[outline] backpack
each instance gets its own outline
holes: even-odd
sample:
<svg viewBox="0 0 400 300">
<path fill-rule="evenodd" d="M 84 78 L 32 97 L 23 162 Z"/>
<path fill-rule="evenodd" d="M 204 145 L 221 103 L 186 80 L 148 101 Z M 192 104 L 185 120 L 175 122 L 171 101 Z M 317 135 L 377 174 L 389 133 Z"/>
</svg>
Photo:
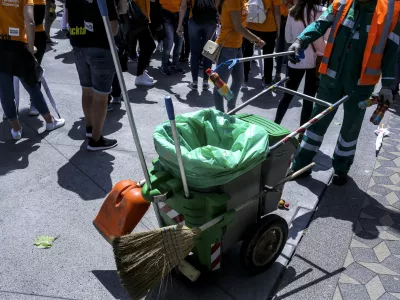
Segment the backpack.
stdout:
<svg viewBox="0 0 400 300">
<path fill-rule="evenodd" d="M 266 18 L 266 13 L 268 12 L 264 9 L 264 5 L 262 0 L 249 0 L 247 6 L 248 7 L 248 11 L 247 22 L 252 23 L 257 23 L 261 24 L 265 22 Z"/>
<path fill-rule="evenodd" d="M 216 24 L 217 16 L 217 12 L 215 7 L 214 0 L 195 0 L 192 9 L 192 17 L 194 22 L 198 24 L 202 24 L 206 23 L 215 22 Z"/>
</svg>

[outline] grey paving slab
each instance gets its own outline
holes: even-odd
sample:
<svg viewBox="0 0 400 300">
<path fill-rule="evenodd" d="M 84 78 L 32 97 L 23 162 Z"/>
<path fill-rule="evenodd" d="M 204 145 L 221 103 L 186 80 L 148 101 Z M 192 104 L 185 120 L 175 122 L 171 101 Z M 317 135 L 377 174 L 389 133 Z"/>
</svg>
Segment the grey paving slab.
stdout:
<svg viewBox="0 0 400 300">
<path fill-rule="evenodd" d="M 365 248 L 351 248 L 351 252 L 355 261 L 358 262 L 374 262 L 378 263 L 378 258 L 377 258 L 373 249 Z"/>
<path fill-rule="evenodd" d="M 339 284 L 340 289 L 343 299 L 344 300 L 360 300 L 369 299 L 369 296 L 367 292 L 365 287 L 363 285 L 343 284 Z"/>
<path fill-rule="evenodd" d="M 398 276 L 383 275 L 379 275 L 380 279 L 384 287 L 387 292 L 400 293 L 400 287 L 399 280 L 400 280 Z"/>
</svg>

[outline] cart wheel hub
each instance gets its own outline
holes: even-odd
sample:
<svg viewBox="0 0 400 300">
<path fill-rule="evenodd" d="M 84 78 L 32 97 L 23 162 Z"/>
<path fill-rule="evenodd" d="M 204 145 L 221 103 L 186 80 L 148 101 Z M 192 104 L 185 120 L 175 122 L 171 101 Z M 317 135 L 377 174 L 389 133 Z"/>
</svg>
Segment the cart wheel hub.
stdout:
<svg viewBox="0 0 400 300">
<path fill-rule="evenodd" d="M 257 243 L 254 249 L 253 256 L 253 263 L 257 266 L 262 266 L 268 264 L 275 256 L 279 250 L 281 245 L 283 241 L 283 233 L 281 229 L 276 227 L 268 230 L 259 238 Z"/>
</svg>

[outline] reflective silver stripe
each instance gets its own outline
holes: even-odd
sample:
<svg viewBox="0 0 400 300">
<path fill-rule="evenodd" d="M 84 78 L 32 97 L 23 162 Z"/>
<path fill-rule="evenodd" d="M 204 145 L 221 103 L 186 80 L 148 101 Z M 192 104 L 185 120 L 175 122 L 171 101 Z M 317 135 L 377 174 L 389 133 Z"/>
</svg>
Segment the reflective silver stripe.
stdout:
<svg viewBox="0 0 400 300">
<path fill-rule="evenodd" d="M 324 56 L 323 57 L 321 61 L 322 63 L 327 64 L 329 63 L 329 58 Z"/>
<path fill-rule="evenodd" d="M 342 24 L 343 25 L 349 28 L 353 28 L 353 27 L 355 23 L 355 22 L 351 20 L 346 18 L 346 20 L 345 18 Z"/>
<path fill-rule="evenodd" d="M 335 17 L 333 13 L 329 13 L 325 15 L 324 14 L 319 17 L 318 20 L 319 21 L 324 21 L 333 22 L 333 21 Z"/>
<path fill-rule="evenodd" d="M 328 76 L 332 78 L 336 78 L 336 73 L 337 75 L 336 71 L 332 70 L 328 68 L 326 74 Z"/>
<path fill-rule="evenodd" d="M 374 46 L 372 49 L 372 52 L 378 54 L 383 55 L 384 49 L 386 42 L 387 38 L 388 38 L 394 12 L 394 0 L 388 0 L 387 8 L 387 13 L 385 17 L 384 26 L 380 40 L 378 46 Z"/>
<path fill-rule="evenodd" d="M 350 142 L 346 142 L 340 134 L 338 141 L 338 143 L 342 146 L 346 148 L 353 147 L 356 145 L 357 145 L 357 139 Z"/>
<path fill-rule="evenodd" d="M 340 4 L 341 3 L 335 16 L 334 22 L 333 23 L 331 27 L 331 29 L 328 40 L 328 43 L 332 43 L 333 44 L 335 39 L 334 34 L 335 31 L 340 19 L 342 14 L 345 7 L 346 0 L 340 0 Z"/>
<path fill-rule="evenodd" d="M 307 143 L 303 140 L 301 143 L 300 147 L 307 150 L 311 151 L 316 152 L 319 150 L 319 146 L 315 146 Z"/>
<path fill-rule="evenodd" d="M 388 39 L 392 40 L 392 41 L 398 45 L 400 44 L 400 36 L 393 32 L 389 34 Z"/>
<path fill-rule="evenodd" d="M 368 33 L 370 30 L 370 25 L 367 25 L 366 30 Z"/>
<path fill-rule="evenodd" d="M 355 32 L 352 38 L 358 40 L 359 38 L 359 32 Z"/>
<path fill-rule="evenodd" d="M 385 80 L 394 80 L 397 78 L 393 77 L 383 77 L 380 79 Z"/>
<path fill-rule="evenodd" d="M 343 157 L 354 156 L 356 151 L 356 149 L 348 151 L 343 151 L 338 149 L 338 148 L 337 146 L 334 153 L 339 156 Z"/>
<path fill-rule="evenodd" d="M 381 74 L 381 70 L 379 69 L 366 68 L 364 74 L 371 75 L 379 75 Z"/>
<path fill-rule="evenodd" d="M 311 139 L 315 141 L 322 142 L 323 140 L 323 136 L 318 135 L 314 133 L 309 130 L 306 130 L 305 135 L 306 136 Z"/>
</svg>

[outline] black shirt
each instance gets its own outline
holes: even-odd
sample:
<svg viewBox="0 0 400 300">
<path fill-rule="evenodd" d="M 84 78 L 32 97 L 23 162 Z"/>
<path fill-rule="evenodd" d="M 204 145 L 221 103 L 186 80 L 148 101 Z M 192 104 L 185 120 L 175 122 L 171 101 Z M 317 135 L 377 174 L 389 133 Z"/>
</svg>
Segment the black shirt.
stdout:
<svg viewBox="0 0 400 300">
<path fill-rule="evenodd" d="M 71 45 L 74 46 L 83 48 L 94 47 L 110 49 L 103 21 L 98 7 L 97 0 L 66 0 L 66 7 L 68 10 L 68 20 L 70 28 L 69 36 Z M 106 0 L 107 4 L 110 21 L 118 20 L 118 14 L 114 0 Z"/>
</svg>

